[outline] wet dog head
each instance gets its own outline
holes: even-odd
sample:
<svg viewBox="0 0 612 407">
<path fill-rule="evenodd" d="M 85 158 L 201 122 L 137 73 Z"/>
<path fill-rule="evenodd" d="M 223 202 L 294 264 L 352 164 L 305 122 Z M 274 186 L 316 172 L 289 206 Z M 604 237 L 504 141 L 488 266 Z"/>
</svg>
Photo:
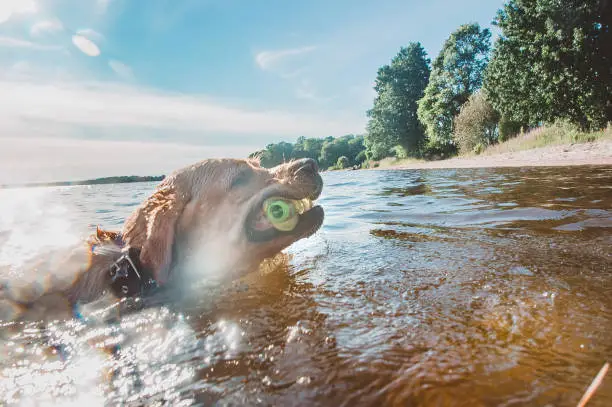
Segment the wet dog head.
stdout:
<svg viewBox="0 0 612 407">
<path fill-rule="evenodd" d="M 274 197 L 311 202 L 319 197 L 323 184 L 316 163 L 310 159 L 302 159 L 283 164 L 271 169 L 261 168 L 257 162 L 249 160 L 221 159 L 204 161 L 177 171 L 166 178 L 149 198 L 138 208 L 126 222 L 123 232 L 124 239 L 127 245 L 141 249 L 140 262 L 152 271 L 158 283 L 163 285 L 171 278 L 179 278 L 186 273 L 219 278 L 238 276 L 255 268 L 263 259 L 273 256 L 300 239 L 309 237 L 319 229 L 323 222 L 324 214 L 322 207 L 314 206 L 300 214 L 296 226 L 290 231 L 279 231 L 270 224 L 262 213 L 265 199 Z"/>
</svg>

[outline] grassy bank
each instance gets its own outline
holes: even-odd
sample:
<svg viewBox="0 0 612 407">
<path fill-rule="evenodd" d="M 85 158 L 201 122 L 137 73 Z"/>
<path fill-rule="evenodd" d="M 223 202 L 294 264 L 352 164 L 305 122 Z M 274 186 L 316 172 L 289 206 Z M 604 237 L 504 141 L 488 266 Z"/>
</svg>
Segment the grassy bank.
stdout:
<svg viewBox="0 0 612 407">
<path fill-rule="evenodd" d="M 482 155 L 493 155 L 521 151 L 550 146 L 567 145 L 582 143 L 593 142 L 606 139 L 612 140 L 612 125 L 609 124 L 607 128 L 603 130 L 594 132 L 586 132 L 580 131 L 577 127 L 563 123 L 557 123 L 555 124 L 534 129 L 504 142 L 490 146 L 483 151 Z"/>
<path fill-rule="evenodd" d="M 378 161 L 366 161 L 361 168 L 392 168 L 429 166 L 431 164 L 462 160 L 483 160 L 487 157 L 499 156 L 502 161 L 505 154 L 542 148 L 595 142 L 607 140 L 612 141 L 612 124 L 602 131 L 588 132 L 580 131 L 577 127 L 564 123 L 556 123 L 556 124 L 540 127 L 518 135 L 504 142 L 487 147 L 481 154 L 474 153 L 450 157 L 446 159 L 433 161 L 429 160 L 409 158 L 404 159 L 391 157 Z"/>
<path fill-rule="evenodd" d="M 408 158 L 401 158 L 389 157 L 379 161 L 369 161 L 363 164 L 362 168 L 391 168 L 406 165 L 412 165 L 416 164 L 425 163 L 426 161 L 422 159 Z"/>
</svg>

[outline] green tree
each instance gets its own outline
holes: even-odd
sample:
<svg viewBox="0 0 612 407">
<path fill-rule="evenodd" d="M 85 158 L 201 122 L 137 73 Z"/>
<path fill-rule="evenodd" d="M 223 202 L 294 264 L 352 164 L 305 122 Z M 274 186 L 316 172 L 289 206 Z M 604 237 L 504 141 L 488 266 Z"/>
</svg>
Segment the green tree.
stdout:
<svg viewBox="0 0 612 407">
<path fill-rule="evenodd" d="M 369 119 L 367 127 L 367 139 L 366 144 L 370 158 L 377 159 L 387 156 L 392 148 L 399 145 L 410 155 L 417 155 L 424 140 L 424 132 L 417 116 L 417 102 L 422 96 L 430 75 L 429 60 L 423 47 L 417 42 L 401 48 L 398 54 L 392 59 L 390 64 L 379 68 L 374 88 L 377 93 L 373 108 L 367 112 Z"/>
<path fill-rule="evenodd" d="M 299 137 L 293 147 L 292 158 L 311 158 L 317 160 L 319 157 L 322 146 L 324 142 L 324 139 L 316 138 L 311 138 Z"/>
<path fill-rule="evenodd" d="M 521 125 L 521 123 L 508 119 L 507 117 L 502 115 L 500 118 L 498 125 L 499 134 L 498 141 L 503 142 L 520 133 L 521 130 L 524 126 Z"/>
<path fill-rule="evenodd" d="M 471 95 L 467 102 L 462 106 L 459 115 L 455 118 L 454 135 L 455 141 L 461 153 L 477 152 L 489 145 L 497 142 L 498 138 L 498 129 L 499 115 L 490 104 L 482 90 Z"/>
<path fill-rule="evenodd" d="M 336 166 L 337 169 L 344 169 L 349 167 L 350 166 L 349 159 L 345 156 L 340 156 L 337 161 Z"/>
<path fill-rule="evenodd" d="M 250 154 L 248 158 L 257 158 L 259 161 L 261 166 L 265 168 L 270 168 L 276 165 L 277 165 L 273 159 L 271 154 L 268 150 L 264 149 L 263 149 Z"/>
<path fill-rule="evenodd" d="M 425 90 L 424 96 L 418 103 L 418 117 L 425 127 L 429 149 L 443 153 L 452 153 L 457 150 L 452 136 L 453 132 L 453 121 L 462 106 L 474 92 L 482 86 L 483 71 L 487 64 L 490 47 L 491 32 L 487 29 L 481 29 L 477 23 L 462 25 L 450 35 L 443 45 L 442 49 L 434 61 L 430 80 Z"/>
<path fill-rule="evenodd" d="M 367 157 L 366 150 L 364 149 L 358 153 L 354 159 L 354 164 L 360 166 L 361 166 L 362 163 L 366 161 Z"/>
<path fill-rule="evenodd" d="M 299 137 L 294 144 L 283 142 L 270 144 L 264 149 L 250 154 L 249 157 L 258 157 L 262 166 L 268 168 L 278 165 L 291 159 L 310 158 L 317 160 L 321 168 L 326 169 L 337 164 L 338 158 L 345 155 L 349 161 L 349 165 L 361 164 L 365 159 L 364 135 L 354 135 L 350 134 L 337 138 L 332 137 L 322 138 L 311 138 Z"/>
<path fill-rule="evenodd" d="M 395 153 L 392 137 L 383 137 L 387 133 L 383 125 L 381 120 L 372 120 L 371 118 L 367 125 L 367 134 L 364 143 L 366 147 L 366 158 L 372 160 L 377 160 L 394 155 Z"/>
<path fill-rule="evenodd" d="M 496 42 L 491 62 L 486 71 L 484 85 L 495 108 L 507 119 L 521 124 L 536 125 L 561 119 L 567 119 L 584 128 L 599 128 L 612 119 L 612 35 L 610 28 L 612 17 L 612 2 L 605 0 L 580 1 L 576 0 L 510 0 L 498 12 L 494 23 L 501 29 L 501 35 Z"/>
<path fill-rule="evenodd" d="M 351 165 L 358 165 L 365 160 L 365 152 L 364 137 L 360 135 L 353 137 L 348 140 L 348 153 L 347 155 L 350 161 Z M 362 156 L 359 155 L 363 152 Z"/>
<path fill-rule="evenodd" d="M 328 168 L 335 165 L 339 157 L 345 155 L 349 155 L 349 140 L 355 136 L 349 135 L 337 138 L 331 138 L 323 143 L 319 157 L 319 163 L 322 168 Z"/>
</svg>

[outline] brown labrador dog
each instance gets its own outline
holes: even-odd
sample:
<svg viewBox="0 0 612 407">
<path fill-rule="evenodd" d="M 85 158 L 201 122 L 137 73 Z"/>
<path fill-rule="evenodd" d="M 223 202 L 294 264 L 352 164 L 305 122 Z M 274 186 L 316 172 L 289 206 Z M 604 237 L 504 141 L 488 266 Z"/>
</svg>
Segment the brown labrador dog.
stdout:
<svg viewBox="0 0 612 407">
<path fill-rule="evenodd" d="M 131 263 L 141 272 L 146 269 L 158 287 L 187 284 L 194 278 L 207 279 L 233 279 L 255 270 L 263 260 L 274 256 L 295 242 L 314 234 L 323 223 L 324 211 L 320 206 L 313 206 L 298 217 L 299 221 L 293 230 L 283 232 L 274 228 L 264 216 L 262 206 L 266 199 L 272 197 L 311 201 L 317 200 L 322 190 L 323 183 L 315 161 L 310 159 L 295 160 L 270 169 L 261 168 L 257 160 L 209 159 L 179 170 L 166 177 L 151 195 L 127 219 L 121 232 L 97 231 L 84 245 L 53 261 L 46 259 L 31 266 L 39 273 L 43 263 L 48 270 L 44 285 L 15 284 L 14 280 L 0 286 L 0 320 L 17 319 L 31 309 L 60 297 L 70 304 L 91 302 L 108 292 L 113 279 L 110 268 L 127 253 L 131 255 Z M 56 270 L 70 270 L 69 276 Z"/>
</svg>

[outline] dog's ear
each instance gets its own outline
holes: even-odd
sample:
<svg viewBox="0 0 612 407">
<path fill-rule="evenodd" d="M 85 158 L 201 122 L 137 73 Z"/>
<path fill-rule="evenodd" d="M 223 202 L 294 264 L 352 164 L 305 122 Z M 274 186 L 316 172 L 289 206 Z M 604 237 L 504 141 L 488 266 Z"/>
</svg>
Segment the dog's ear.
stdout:
<svg viewBox="0 0 612 407">
<path fill-rule="evenodd" d="M 174 239 L 176 226 L 181 214 L 189 200 L 189 196 L 177 193 L 174 185 L 167 185 L 159 187 L 133 214 L 125 223 L 124 232 L 125 243 L 129 246 L 141 249 L 140 256 L 141 263 L 152 271 L 157 282 L 162 285 L 167 281 L 172 261 Z"/>
<path fill-rule="evenodd" d="M 102 228 L 101 230 L 99 226 L 96 226 L 96 237 L 100 242 L 113 241 L 117 241 L 119 238 L 119 233 L 111 231 L 103 230 Z"/>
</svg>

